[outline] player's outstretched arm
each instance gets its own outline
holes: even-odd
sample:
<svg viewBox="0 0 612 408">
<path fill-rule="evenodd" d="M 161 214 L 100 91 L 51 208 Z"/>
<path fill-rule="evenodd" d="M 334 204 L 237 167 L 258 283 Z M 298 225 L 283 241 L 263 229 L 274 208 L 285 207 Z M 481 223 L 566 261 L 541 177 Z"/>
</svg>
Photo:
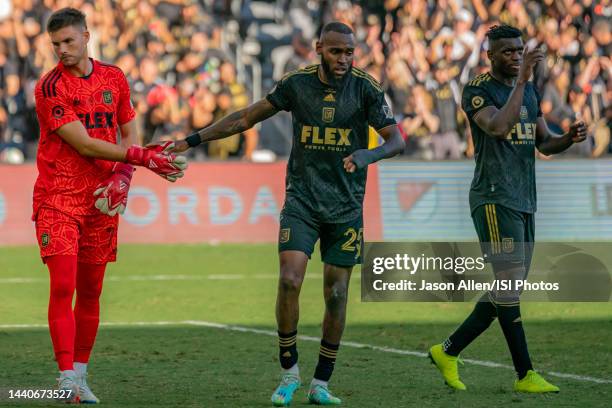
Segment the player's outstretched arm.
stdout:
<svg viewBox="0 0 612 408">
<path fill-rule="evenodd" d="M 473 118 L 477 125 L 487 134 L 498 139 L 505 139 L 506 136 L 520 120 L 520 112 L 525 88 L 532 74 L 534 66 L 544 59 L 544 54 L 539 48 L 531 49 L 525 47 L 523 54 L 524 56 L 516 83 L 506 103 L 501 109 L 491 106 L 482 109 L 475 114 Z"/>
<path fill-rule="evenodd" d="M 56 130 L 57 134 L 80 154 L 86 157 L 90 157 L 119 162 L 126 162 L 133 165 L 146 167 L 162 177 L 172 182 L 183 176 L 183 171 L 187 166 L 185 158 L 180 156 L 176 156 L 170 152 L 174 146 L 174 142 L 166 142 L 160 145 L 153 146 L 149 148 L 145 148 L 135 145 L 128 148 L 101 140 L 90 137 L 80 121 L 73 121 L 63 125 Z"/>
<path fill-rule="evenodd" d="M 352 173 L 358 169 L 362 169 L 366 167 L 370 164 L 378 161 L 382 159 L 390 158 L 402 152 L 405 147 L 405 143 L 397 125 L 391 125 L 379 130 L 378 132 L 385 141 L 382 145 L 372 149 L 363 149 L 357 150 L 350 155 L 343 159 L 344 167 L 347 172 Z"/>
<path fill-rule="evenodd" d="M 587 127 L 583 121 L 581 120 L 574 122 L 566 133 L 562 135 L 555 134 L 549 129 L 544 118 L 540 116 L 537 120 L 536 135 L 536 147 L 542 154 L 546 155 L 557 154 L 563 152 L 573 144 L 581 142 L 585 140 L 587 135 Z"/>
<path fill-rule="evenodd" d="M 279 111 L 265 98 L 254 103 L 243 109 L 227 115 L 211 125 L 198 131 L 181 141 L 177 141 L 173 151 L 179 153 L 203 143 L 231 136 L 246 131 L 258 123 L 276 114 Z"/>
</svg>

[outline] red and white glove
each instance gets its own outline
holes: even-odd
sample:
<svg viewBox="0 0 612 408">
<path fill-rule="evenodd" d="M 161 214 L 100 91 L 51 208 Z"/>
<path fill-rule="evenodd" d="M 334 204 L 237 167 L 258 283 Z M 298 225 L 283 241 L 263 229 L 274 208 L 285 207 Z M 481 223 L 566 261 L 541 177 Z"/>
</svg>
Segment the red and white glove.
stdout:
<svg viewBox="0 0 612 408">
<path fill-rule="evenodd" d="M 157 144 L 149 145 L 145 147 L 134 145 L 129 148 L 127 152 L 126 159 L 127 163 L 138 166 L 145 167 L 169 181 L 173 182 L 184 175 L 183 170 L 187 169 L 187 162 L 185 156 L 177 156 L 170 153 L 174 147 L 174 142 L 168 141 Z"/>
<path fill-rule="evenodd" d="M 135 169 L 129 164 L 116 162 L 113 168 L 113 173 L 109 179 L 98 185 L 94 193 L 97 198 L 95 202 L 95 207 L 99 209 L 102 213 L 111 216 L 118 214 L 123 214 L 127 205 L 128 193 L 133 173 Z"/>
</svg>

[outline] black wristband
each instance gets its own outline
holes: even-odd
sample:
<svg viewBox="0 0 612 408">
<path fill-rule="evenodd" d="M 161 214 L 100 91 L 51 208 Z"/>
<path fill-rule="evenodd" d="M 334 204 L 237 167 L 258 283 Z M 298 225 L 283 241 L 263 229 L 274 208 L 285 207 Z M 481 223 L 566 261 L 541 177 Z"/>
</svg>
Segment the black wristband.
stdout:
<svg viewBox="0 0 612 408">
<path fill-rule="evenodd" d="M 185 140 L 190 147 L 195 147 L 201 144 L 201 140 L 199 135 L 198 133 L 194 133 L 194 134 L 189 135 Z"/>
</svg>

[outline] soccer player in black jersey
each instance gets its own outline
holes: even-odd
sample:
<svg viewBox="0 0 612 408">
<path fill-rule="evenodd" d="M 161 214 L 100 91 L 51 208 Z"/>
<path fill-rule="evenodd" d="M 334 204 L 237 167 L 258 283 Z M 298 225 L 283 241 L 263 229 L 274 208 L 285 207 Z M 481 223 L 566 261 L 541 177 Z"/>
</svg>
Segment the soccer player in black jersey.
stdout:
<svg viewBox="0 0 612 408">
<path fill-rule="evenodd" d="M 183 151 L 200 143 L 222 138 L 244 131 L 281 110 L 291 111 L 293 122 L 293 144 L 287 167 L 285 203 L 280 216 L 279 247 L 280 271 L 276 308 L 279 342 L 279 359 L 283 370 L 281 383 L 272 396 L 274 406 L 289 406 L 300 383 L 297 344 L 297 328 L 299 313 L 298 299 L 308 260 L 318 239 L 324 266 L 324 289 L 325 311 L 322 326 L 322 336 L 318 362 L 308 394 L 310 402 L 322 405 L 338 405 L 341 401 L 329 392 L 327 385 L 332 373 L 345 323 L 349 279 L 354 265 L 360 263 L 363 233 L 363 204 L 368 164 L 391 157 L 403 151 L 404 143 L 391 110 L 385 101 L 381 86 L 368 74 L 352 66 L 355 39 L 352 30 L 341 22 L 331 22 L 324 27 L 316 48 L 322 63 L 286 74 L 265 98 L 224 118 L 178 143 L 176 151 Z M 386 141 L 380 146 L 368 151 L 368 129 L 371 125 Z"/>
<path fill-rule="evenodd" d="M 491 62 L 491 71 L 474 78 L 463 90 L 462 107 L 468 116 L 475 145 L 476 166 L 469 197 L 473 221 L 486 258 L 492 265 L 496 280 L 516 281 L 526 279 L 530 265 L 534 239 L 534 214 L 536 210 L 535 149 L 546 155 L 562 152 L 575 143 L 583 141 L 586 136 L 586 126 L 581 120 L 574 123 L 565 135 L 556 135 L 549 130 L 540 110 L 540 98 L 530 79 L 534 66 L 544 58 L 542 50 L 524 47 L 520 31 L 512 26 L 493 26 L 487 33 L 489 44 L 488 56 Z M 453 388 L 465 391 L 466 387 L 459 379 L 457 361 L 459 353 L 490 326 L 497 316 L 507 342 L 518 377 L 513 387 L 516 391 L 537 393 L 558 392 L 559 388 L 549 383 L 533 370 L 522 324 L 519 300 L 520 291 L 514 285 L 508 290 L 495 290 L 485 293 L 479 300 L 470 316 L 441 344 L 433 346 L 430 350 L 430 357 L 441 372 L 447 384 Z"/>
</svg>

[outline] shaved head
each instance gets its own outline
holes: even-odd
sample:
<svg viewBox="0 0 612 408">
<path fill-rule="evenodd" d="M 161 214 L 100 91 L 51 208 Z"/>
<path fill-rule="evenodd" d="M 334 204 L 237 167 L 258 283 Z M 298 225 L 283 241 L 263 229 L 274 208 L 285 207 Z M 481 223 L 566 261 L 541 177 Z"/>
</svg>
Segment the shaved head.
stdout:
<svg viewBox="0 0 612 408">
<path fill-rule="evenodd" d="M 348 35 L 354 34 L 353 30 L 347 25 L 341 22 L 335 21 L 327 24 L 322 28 L 320 38 L 322 39 L 327 33 L 332 32 Z"/>
</svg>

